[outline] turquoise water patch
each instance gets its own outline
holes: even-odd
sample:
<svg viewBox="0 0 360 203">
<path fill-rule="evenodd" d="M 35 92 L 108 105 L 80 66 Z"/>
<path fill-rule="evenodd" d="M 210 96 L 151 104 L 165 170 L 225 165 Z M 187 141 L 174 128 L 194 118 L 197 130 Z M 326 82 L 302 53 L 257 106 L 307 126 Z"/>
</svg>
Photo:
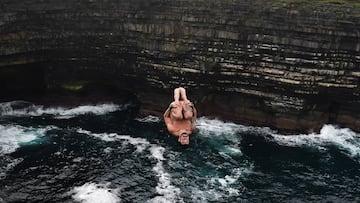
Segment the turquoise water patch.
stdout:
<svg viewBox="0 0 360 203">
<path fill-rule="evenodd" d="M 16 151 L 19 147 L 27 145 L 31 145 L 38 144 L 44 141 L 45 135 L 45 134 L 48 130 L 53 129 L 53 127 L 39 128 L 25 127 L 17 125 L 0 125 L 0 154 L 8 154 Z"/>
</svg>

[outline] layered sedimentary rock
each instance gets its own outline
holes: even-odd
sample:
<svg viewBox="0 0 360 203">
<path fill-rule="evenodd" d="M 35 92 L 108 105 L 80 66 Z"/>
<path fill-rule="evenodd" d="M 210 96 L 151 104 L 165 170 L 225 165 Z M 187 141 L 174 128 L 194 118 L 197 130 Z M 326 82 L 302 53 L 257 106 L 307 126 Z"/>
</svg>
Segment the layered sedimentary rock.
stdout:
<svg viewBox="0 0 360 203">
<path fill-rule="evenodd" d="M 56 0 L 52 1 L 34 0 L 15 1 L 11 0 L 3 0 L 0 9 L 0 81 L 2 98 L 13 97 L 29 94 L 48 95 L 55 92 L 72 92 L 77 93 L 107 90 L 111 94 L 129 93 L 135 95 L 140 102 L 142 112 L 161 114 L 171 100 L 173 87 L 182 86 L 188 89 L 189 96 L 196 104 L 201 115 L 213 116 L 242 123 L 273 127 L 281 130 L 298 131 L 317 130 L 325 123 L 334 123 L 360 131 L 360 30 L 360 19 L 357 8 L 340 5 L 323 4 L 305 8 L 295 4 L 275 6 L 274 1 L 226 0 L 132 0 Z"/>
</svg>

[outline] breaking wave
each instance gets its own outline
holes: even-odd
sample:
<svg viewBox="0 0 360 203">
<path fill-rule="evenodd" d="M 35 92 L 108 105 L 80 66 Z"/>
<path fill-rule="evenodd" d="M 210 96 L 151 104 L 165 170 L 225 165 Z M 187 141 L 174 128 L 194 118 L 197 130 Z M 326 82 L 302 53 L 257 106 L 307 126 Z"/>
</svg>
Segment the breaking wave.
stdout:
<svg viewBox="0 0 360 203">
<path fill-rule="evenodd" d="M 201 117 L 197 119 L 196 123 L 196 127 L 199 131 L 199 133 L 203 136 L 221 136 L 225 134 L 228 135 L 234 135 L 238 132 L 243 128 L 247 128 L 244 126 L 229 122 L 225 122 L 217 119 L 209 119 L 205 117 Z"/>
<path fill-rule="evenodd" d="M 287 146 L 306 147 L 314 147 L 320 150 L 326 150 L 330 147 L 334 146 L 347 155 L 360 161 L 360 134 L 354 132 L 350 129 L 346 128 L 340 128 L 334 125 L 324 125 L 320 131 L 320 133 L 316 133 L 292 135 L 282 135 L 271 129 L 266 127 L 257 127 L 240 125 L 229 122 L 226 122 L 215 119 L 209 119 L 202 117 L 197 120 L 197 127 L 201 135 L 211 137 L 214 139 L 214 136 L 221 139 L 228 139 L 236 145 L 233 140 L 237 137 L 241 137 L 241 133 L 260 134 L 264 136 L 268 135 L 272 138 L 267 137 L 266 139 L 271 142 L 275 142 L 281 145 Z M 237 147 L 228 146 L 228 150 L 233 151 L 238 151 Z M 222 136 L 227 135 L 227 138 Z"/>
<path fill-rule="evenodd" d="M 45 136 L 45 133 L 49 130 L 54 129 L 54 127 L 50 126 L 43 128 L 38 128 L 26 127 L 15 125 L 0 125 L 0 154 L 8 154 L 13 152 L 22 145 L 29 143 L 30 143 Z"/>
<path fill-rule="evenodd" d="M 240 125 L 234 123 L 228 122 L 224 122 L 220 120 L 214 119 L 209 119 L 204 117 L 200 117 L 197 121 L 196 127 L 199 132 L 199 136 L 207 138 L 219 151 L 220 154 L 236 154 L 241 155 L 242 153 L 239 147 L 241 141 L 241 137 L 240 133 L 250 129 L 249 127 Z"/>
<path fill-rule="evenodd" d="M 119 105 L 109 103 L 109 104 L 85 105 L 71 108 L 57 107 L 49 107 L 49 108 L 39 105 L 35 105 L 31 103 L 22 101 L 13 101 L 11 102 L 0 103 L 0 115 L 3 116 L 17 116 L 15 117 L 32 116 L 52 115 L 58 119 L 66 119 L 75 117 L 81 115 L 90 114 L 99 115 L 103 115 L 108 113 L 117 111 L 122 110 L 128 107 L 128 105 L 121 106 Z"/>
<path fill-rule="evenodd" d="M 320 131 L 320 133 L 316 133 L 297 135 L 287 135 L 271 134 L 275 141 L 279 144 L 287 146 L 306 147 L 306 146 L 318 148 L 320 150 L 327 150 L 330 146 L 335 146 L 341 151 L 353 158 L 360 160 L 360 135 L 347 128 L 339 128 L 333 125 L 324 125 Z"/>
</svg>

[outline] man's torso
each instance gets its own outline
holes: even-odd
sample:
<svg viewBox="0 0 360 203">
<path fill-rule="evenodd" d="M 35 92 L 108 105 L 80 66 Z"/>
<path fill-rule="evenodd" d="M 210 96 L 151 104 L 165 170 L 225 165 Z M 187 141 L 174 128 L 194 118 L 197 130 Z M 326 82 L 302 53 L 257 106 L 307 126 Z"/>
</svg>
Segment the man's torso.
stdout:
<svg viewBox="0 0 360 203">
<path fill-rule="evenodd" d="M 192 125 L 190 120 L 173 120 L 172 123 L 173 126 L 176 131 L 180 131 L 180 133 L 183 131 L 185 131 L 190 134 L 192 133 L 191 127 Z"/>
</svg>

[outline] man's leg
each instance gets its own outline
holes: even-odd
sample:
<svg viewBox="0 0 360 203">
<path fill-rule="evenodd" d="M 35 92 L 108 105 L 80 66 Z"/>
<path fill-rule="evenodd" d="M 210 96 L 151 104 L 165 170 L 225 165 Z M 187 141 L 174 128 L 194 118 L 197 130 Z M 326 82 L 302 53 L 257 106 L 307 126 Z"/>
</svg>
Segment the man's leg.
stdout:
<svg viewBox="0 0 360 203">
<path fill-rule="evenodd" d="M 180 94 L 180 98 L 184 101 L 187 101 L 188 100 L 186 94 L 186 90 L 182 87 L 180 87 L 176 89 L 179 89 Z"/>
<path fill-rule="evenodd" d="M 180 88 L 175 88 L 174 91 L 174 100 L 175 102 L 179 102 L 180 96 Z"/>
</svg>

